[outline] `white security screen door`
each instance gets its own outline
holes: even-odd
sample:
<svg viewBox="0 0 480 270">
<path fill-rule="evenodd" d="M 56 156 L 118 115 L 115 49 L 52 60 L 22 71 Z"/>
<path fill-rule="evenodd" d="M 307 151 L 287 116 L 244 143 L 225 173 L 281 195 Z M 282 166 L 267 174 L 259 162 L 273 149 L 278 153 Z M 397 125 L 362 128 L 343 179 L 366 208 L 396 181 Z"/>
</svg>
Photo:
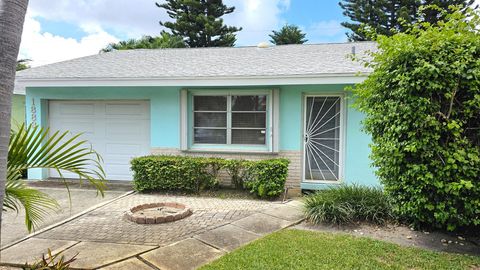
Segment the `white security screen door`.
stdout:
<svg viewBox="0 0 480 270">
<path fill-rule="evenodd" d="M 342 98 L 339 96 L 307 96 L 305 102 L 304 147 L 304 172 L 303 181 L 335 182 L 339 180 L 341 176 L 341 167 L 342 121 Z"/>
</svg>

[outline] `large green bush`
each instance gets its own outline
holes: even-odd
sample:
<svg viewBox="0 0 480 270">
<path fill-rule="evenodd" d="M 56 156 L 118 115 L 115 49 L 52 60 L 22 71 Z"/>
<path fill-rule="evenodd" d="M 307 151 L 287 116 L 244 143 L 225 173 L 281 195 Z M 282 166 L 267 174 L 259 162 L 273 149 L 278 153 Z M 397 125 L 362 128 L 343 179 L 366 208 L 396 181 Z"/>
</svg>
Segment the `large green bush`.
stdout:
<svg viewBox="0 0 480 270">
<path fill-rule="evenodd" d="M 375 187 L 370 187 L 354 185 L 342 185 L 342 186 L 331 188 L 326 190 L 320 191 L 308 196 L 305 201 L 305 212 L 307 220 L 316 223 L 346 224 L 359 221 L 365 221 L 379 224 L 383 224 L 393 219 L 392 208 L 388 199 L 381 188 Z"/>
<path fill-rule="evenodd" d="M 479 30 L 480 20 L 478 13 L 471 11 L 467 14 L 468 18 L 456 11 L 448 15 L 445 22 L 440 22 L 436 27 L 421 23 L 415 25 L 406 33 L 400 33 L 391 37 L 377 36 L 378 52 L 372 53 L 373 58 L 369 64 L 374 70 L 364 82 L 355 87 L 357 107 L 367 115 L 364 124 L 366 132 L 372 135 L 372 159 L 380 179 L 391 198 L 396 211 L 405 218 L 417 225 L 426 225 L 451 230 L 461 227 L 480 226 L 480 34 Z"/>
</svg>

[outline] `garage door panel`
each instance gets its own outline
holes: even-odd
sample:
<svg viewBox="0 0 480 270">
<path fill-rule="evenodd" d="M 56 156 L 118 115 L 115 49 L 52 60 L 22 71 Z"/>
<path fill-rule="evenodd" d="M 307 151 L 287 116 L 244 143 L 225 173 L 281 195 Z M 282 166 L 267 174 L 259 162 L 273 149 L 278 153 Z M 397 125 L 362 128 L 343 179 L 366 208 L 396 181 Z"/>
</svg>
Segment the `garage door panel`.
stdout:
<svg viewBox="0 0 480 270">
<path fill-rule="evenodd" d="M 112 179 L 119 180 L 131 180 L 131 174 L 129 161 L 124 163 L 110 163 L 104 167 L 105 173 L 111 177 Z"/>
<path fill-rule="evenodd" d="M 146 117 L 148 116 L 148 112 L 145 107 L 140 104 L 112 104 L 107 103 L 105 109 L 106 116 L 107 118 L 114 117 L 112 118 L 124 117 L 138 119 L 147 119 Z"/>
<path fill-rule="evenodd" d="M 54 115 L 58 114 L 59 116 L 63 116 L 63 117 L 72 115 L 81 116 L 91 116 L 95 114 L 95 108 L 94 104 L 82 103 L 74 103 L 72 104 L 60 104 L 59 106 L 55 106 L 51 107 Z"/>
<path fill-rule="evenodd" d="M 83 120 L 73 122 L 68 120 L 61 120 L 50 126 L 53 132 L 54 131 L 60 131 L 61 133 L 67 131 L 71 132 L 73 134 L 83 133 L 82 135 L 84 138 L 89 137 L 93 137 L 95 134 L 95 125 L 93 122 L 89 121 L 88 122 Z"/>
<path fill-rule="evenodd" d="M 104 162 L 103 166 L 107 177 L 106 178 L 110 180 L 132 180 L 132 174 L 130 167 L 130 160 L 134 157 L 148 154 L 150 150 L 150 137 L 149 104 L 147 101 L 50 101 L 49 106 L 49 119 L 52 132 L 57 130 L 64 131 L 68 130 L 74 134 L 81 133 L 80 139 L 86 140 L 91 144 L 92 148 L 100 154 Z M 75 175 L 64 171 L 64 177 L 71 178 L 79 178 Z M 54 170 L 50 170 L 50 177 L 59 177 L 60 175 Z M 94 115 L 86 116 L 86 114 L 92 113 L 93 110 Z M 90 168 L 94 168 L 93 163 Z"/>
<path fill-rule="evenodd" d="M 142 150 L 143 145 L 137 144 L 113 144 L 107 143 L 106 146 L 106 154 L 109 155 L 131 155 L 131 153 L 138 153 L 142 151 L 143 149 Z"/>
<path fill-rule="evenodd" d="M 143 139 L 149 134 L 146 134 L 145 129 L 147 126 L 144 122 L 124 120 L 125 121 L 113 120 L 115 121 L 110 121 L 106 123 L 105 128 L 106 138 L 109 140 L 135 141 L 138 139 Z"/>
</svg>

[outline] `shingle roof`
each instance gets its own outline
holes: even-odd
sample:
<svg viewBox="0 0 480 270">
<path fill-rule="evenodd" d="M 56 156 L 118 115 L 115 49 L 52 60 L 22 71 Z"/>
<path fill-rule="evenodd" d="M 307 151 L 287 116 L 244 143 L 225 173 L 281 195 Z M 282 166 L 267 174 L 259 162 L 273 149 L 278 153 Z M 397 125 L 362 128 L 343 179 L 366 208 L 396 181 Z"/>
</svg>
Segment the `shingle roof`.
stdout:
<svg viewBox="0 0 480 270">
<path fill-rule="evenodd" d="M 351 60 L 350 55 L 354 46 L 356 55 L 364 55 L 366 50 L 376 50 L 375 42 L 360 42 L 358 43 L 341 43 L 273 46 L 267 48 L 249 47 L 219 48 L 160 49 L 149 50 L 141 49 L 109 52 L 46 65 L 28 69 L 17 73 L 17 79 L 55 79 L 126 78 L 167 78 L 172 79 L 179 78 L 226 77 L 270 76 L 274 77 L 304 75 L 308 76 L 332 74 L 354 74 L 360 72 L 370 72 L 362 64 Z"/>
</svg>

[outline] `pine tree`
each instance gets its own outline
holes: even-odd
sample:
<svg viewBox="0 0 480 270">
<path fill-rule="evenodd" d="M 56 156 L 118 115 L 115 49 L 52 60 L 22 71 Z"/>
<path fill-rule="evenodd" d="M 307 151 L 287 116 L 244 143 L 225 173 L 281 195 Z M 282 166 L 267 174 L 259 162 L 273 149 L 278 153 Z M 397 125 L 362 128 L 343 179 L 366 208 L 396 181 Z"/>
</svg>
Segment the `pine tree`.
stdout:
<svg viewBox="0 0 480 270">
<path fill-rule="evenodd" d="M 368 40 L 368 38 L 362 30 L 362 25 L 367 25 L 380 34 L 387 34 L 386 31 L 387 19 L 381 7 L 384 4 L 379 4 L 374 0 L 342 0 L 339 4 L 343 10 L 343 15 L 350 18 L 351 22 L 342 22 L 342 26 L 346 27 L 353 32 L 347 34 L 349 41 L 361 41 Z M 383 3 L 383 0 L 378 1 Z"/>
<path fill-rule="evenodd" d="M 421 6 L 431 5 L 435 5 L 442 9 L 447 10 L 451 5 L 456 6 L 461 6 L 464 12 L 466 7 L 477 8 L 479 6 L 475 4 L 475 0 L 422 0 L 421 3 L 417 4 L 417 10 Z M 438 21 L 443 18 L 440 11 L 435 9 L 427 9 L 423 11 L 424 15 L 424 21 L 432 23 L 436 23 Z"/>
<path fill-rule="evenodd" d="M 305 39 L 306 34 L 302 32 L 298 26 L 285 24 L 287 25 L 284 26 L 278 31 L 273 30 L 271 35 L 270 33 L 269 37 L 271 38 L 271 42 L 276 45 L 295 44 L 302 44 L 308 41 L 309 40 Z"/>
<path fill-rule="evenodd" d="M 158 7 L 166 9 L 168 16 L 176 21 L 172 22 L 160 22 L 161 25 L 170 29 L 173 35 L 180 36 L 184 39 L 186 44 L 190 47 L 227 47 L 235 45 L 236 38 L 235 33 L 243 29 L 225 25 L 221 17 L 234 11 L 236 7 L 228 7 L 224 5 L 222 0 L 166 0 L 165 4 L 156 4 Z"/>
<path fill-rule="evenodd" d="M 365 26 L 373 30 L 378 34 L 390 36 L 397 32 L 405 30 L 404 23 L 413 23 L 419 20 L 419 10 L 421 6 L 436 5 L 442 9 L 448 9 L 449 5 L 461 6 L 462 8 L 473 7 L 474 0 L 341 0 L 339 4 L 343 10 L 343 14 L 351 20 L 341 24 L 352 31 L 347 34 L 349 41 L 361 41 L 370 40 L 369 36 L 365 33 L 363 27 Z M 440 11 L 433 9 L 428 9 L 424 11 L 425 16 L 423 20 L 434 24 L 441 19 Z"/>
</svg>

